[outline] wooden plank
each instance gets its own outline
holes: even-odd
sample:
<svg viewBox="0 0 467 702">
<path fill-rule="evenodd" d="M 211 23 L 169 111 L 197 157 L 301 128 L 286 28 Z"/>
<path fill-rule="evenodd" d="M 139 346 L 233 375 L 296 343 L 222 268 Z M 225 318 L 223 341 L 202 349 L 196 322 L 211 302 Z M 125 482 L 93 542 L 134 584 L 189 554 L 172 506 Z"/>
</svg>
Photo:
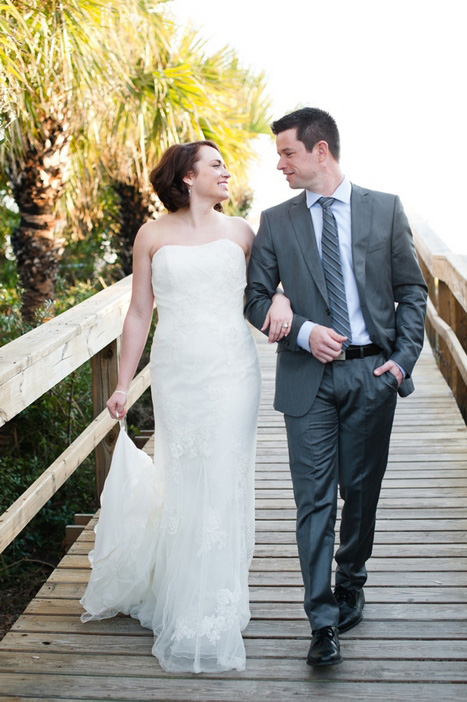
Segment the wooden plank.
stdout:
<svg viewBox="0 0 467 702">
<path fill-rule="evenodd" d="M 365 619 L 392 620 L 396 619 L 431 620 L 450 620 L 465 621 L 466 615 L 465 603 L 446 602 L 441 603 L 437 602 L 399 603 L 369 603 L 365 605 Z M 77 600 L 36 598 L 29 603 L 24 615 L 32 618 L 51 615 L 55 616 L 59 615 L 79 617 L 83 611 L 82 607 Z M 251 602 L 250 608 L 252 619 L 304 619 L 305 615 L 301 601 L 297 602 L 277 602 Z"/>
<path fill-rule="evenodd" d="M 394 571 L 389 570 L 381 571 L 370 570 L 366 588 L 374 586 L 383 586 L 388 588 L 397 586 L 408 587 L 416 587 L 422 590 L 426 587 L 439 586 L 443 588 L 439 593 L 439 598 L 449 597 L 448 588 L 465 586 L 466 578 L 465 572 L 452 571 L 448 572 L 433 570 L 432 572 L 420 571 Z M 250 585 L 301 586 L 302 582 L 301 572 L 297 569 L 293 571 L 251 571 L 249 581 Z"/>
<path fill-rule="evenodd" d="M 467 559 L 467 545 L 464 538 L 464 542 L 460 541 L 456 543 L 439 543 L 429 542 L 425 544 L 426 548 L 422 548 L 419 542 L 409 543 L 401 543 L 396 540 L 390 543 L 375 543 L 373 550 L 373 558 L 399 558 L 427 559 L 446 558 L 450 557 L 457 560 L 458 558 Z M 295 540 L 289 538 L 283 542 L 278 539 L 275 543 L 271 543 L 272 539 L 263 541 L 257 540 L 254 553 L 255 559 L 272 558 L 298 558 L 298 552 Z M 81 542 L 74 544 L 73 553 L 87 555 L 90 545 Z"/>
<path fill-rule="evenodd" d="M 383 638 L 387 640 L 406 639 L 410 641 L 414 640 L 449 641 L 466 640 L 466 630 L 465 623 L 461 620 L 452 620 L 441 626 L 439 622 L 428 620 L 401 620 L 394 622 L 378 619 L 370 620 L 365 617 L 360 625 L 342 636 L 343 640 L 354 640 L 357 652 L 361 641 L 366 640 L 372 641 Z M 296 620 L 263 620 L 258 619 L 250 622 L 244 633 L 244 638 L 270 637 L 284 639 L 300 637 L 310 640 L 310 625 L 306 619 Z M 399 657 L 403 659 L 402 650 Z"/>
<path fill-rule="evenodd" d="M 389 456 L 389 466 L 392 461 L 400 463 L 402 459 L 405 465 L 410 469 L 412 464 L 427 463 L 432 463 L 434 454 L 429 452 L 422 452 L 418 446 L 413 451 L 408 443 L 406 447 L 402 446 L 397 453 L 394 449 Z M 262 464 L 280 464 L 288 466 L 288 455 L 286 449 L 280 454 L 276 449 L 270 449 L 267 453 L 265 451 L 257 455 L 257 463 L 260 467 Z M 450 462 L 457 465 L 464 457 L 465 453 L 462 448 L 455 452 L 449 452 L 447 447 L 443 447 L 442 451 L 440 447 L 435 447 L 440 462 Z"/>
<path fill-rule="evenodd" d="M 406 572 L 410 570 L 429 573 L 432 572 L 442 571 L 467 572 L 467 559 L 454 559 L 438 558 L 434 559 L 426 558 L 378 558 L 372 557 L 368 565 L 369 574 L 376 571 L 402 572 Z M 276 557 L 268 558 L 254 558 L 251 567 L 251 571 L 276 571 L 299 570 L 299 565 L 298 558 L 282 558 Z"/>
<path fill-rule="evenodd" d="M 446 479 L 445 477 L 439 478 L 434 478 L 418 476 L 411 479 L 400 479 L 397 474 L 394 477 L 390 475 L 385 476 L 382 489 L 389 494 L 393 490 L 403 490 L 404 494 L 412 494 L 406 492 L 409 490 L 416 490 L 423 495 L 424 490 L 428 494 L 430 490 L 435 490 L 441 494 L 451 494 L 452 488 L 456 488 L 456 493 L 466 495 L 467 485 L 467 476 Z M 282 472 L 280 475 L 269 478 L 262 478 L 262 476 L 257 476 L 255 481 L 257 490 L 291 490 L 290 476 L 286 478 Z M 458 489 L 463 492 L 458 492 Z"/>
<path fill-rule="evenodd" d="M 430 519 L 434 520 L 441 519 L 464 519 L 466 516 L 466 511 L 464 507 L 456 508 L 436 508 L 434 507 L 430 509 L 417 507 L 409 506 L 399 509 L 393 507 L 389 509 L 378 507 L 378 518 L 386 520 L 392 515 L 397 520 L 417 519 L 424 520 Z M 282 521 L 287 521 L 294 520 L 296 516 L 296 510 L 293 508 L 286 508 L 281 505 L 276 508 L 257 507 L 256 514 L 256 519 L 264 519 Z"/>
<path fill-rule="evenodd" d="M 467 571 L 467 558 L 447 558 L 441 557 L 433 558 L 429 557 L 421 558 L 389 558 L 391 557 L 382 558 L 372 557 L 369 566 L 369 571 L 388 570 L 423 570 L 428 572 L 432 570 L 457 571 Z M 254 557 L 252 563 L 251 570 L 274 570 L 276 565 L 278 570 L 298 569 L 298 559 L 293 557 L 288 558 L 272 557 L 264 557 L 260 558 Z M 86 569 L 90 568 L 87 556 L 69 554 L 62 559 L 62 564 L 69 568 L 82 568 Z"/>
<path fill-rule="evenodd" d="M 396 444 L 392 444 L 390 450 L 390 457 L 401 460 L 401 456 L 408 465 L 412 461 L 433 461 L 433 451 L 437 452 L 440 461 L 457 461 L 465 457 L 466 446 L 463 442 L 458 444 L 453 442 L 426 442 L 421 440 L 419 444 L 412 444 L 409 442 L 401 442 Z M 263 446 L 258 456 L 259 462 L 267 462 L 276 463 L 278 462 L 287 463 L 288 459 L 288 451 L 284 441 L 284 446 Z"/>
<path fill-rule="evenodd" d="M 379 501 L 379 510 L 405 507 L 407 509 L 433 509 L 435 512 L 438 505 L 440 509 L 445 508 L 458 508 L 465 516 L 465 497 L 459 496 L 451 496 L 439 498 L 434 497 L 402 497 L 396 498 L 386 497 L 383 495 Z M 256 509 L 271 509 L 275 508 L 286 509 L 292 509 L 295 504 L 293 498 L 256 498 Z"/>
<path fill-rule="evenodd" d="M 70 653 L 43 653 L 34 657 L 26 653 L 18 652 L 12 653 L 0 651 L 0 672 L 6 674 L 14 672 L 19 673 L 55 677 L 57 669 L 65 671 L 73 669 L 73 678 L 80 677 L 87 678 L 101 675 L 104 670 L 107 678 L 130 676 L 139 680 L 168 678 L 171 682 L 174 676 L 162 669 L 150 654 L 150 643 L 145 655 L 124 655 L 114 654 L 110 656 L 99 654 L 85 657 Z M 367 683 L 389 680 L 396 682 L 430 682 L 435 675 L 438 682 L 467 683 L 467 666 L 460 664 L 458 660 L 445 659 L 441 661 L 432 660 L 422 661 L 411 660 L 410 666 L 401 667 L 399 661 L 375 659 L 360 660 L 349 658 L 332 673 L 332 681 L 353 681 L 358 682 L 364 677 Z M 228 671 L 222 674 L 222 680 L 279 680 L 310 681 L 313 674 L 305 663 L 306 647 L 302 644 L 302 651 L 297 657 L 283 657 L 276 654 L 273 666 L 269 658 L 250 656 L 246 671 Z M 352 647 L 344 641 L 342 645 L 343 654 Z M 179 674 L 177 678 L 190 680 L 190 676 Z"/>
<path fill-rule="evenodd" d="M 447 558 L 451 557 L 455 560 L 462 559 L 467 562 L 467 544 L 429 544 L 425 550 L 417 543 L 397 544 L 375 544 L 372 558 L 397 558 L 428 559 L 433 560 L 438 558 Z M 298 552 L 296 544 L 271 544 L 257 544 L 255 548 L 255 558 L 270 558 L 276 556 L 280 558 L 293 558 L 298 557 Z"/>
<path fill-rule="evenodd" d="M 465 476 L 465 472 L 467 469 L 467 460 L 461 460 L 445 462 L 440 461 L 433 465 L 433 460 L 427 461 L 406 461 L 392 460 L 390 455 L 386 476 L 397 475 L 397 472 L 406 474 L 419 475 L 422 479 L 423 475 L 423 471 L 428 470 L 428 477 L 432 476 L 435 477 L 445 473 L 448 478 L 453 471 L 457 475 Z M 278 461 L 274 463 L 270 463 L 266 460 L 261 463 L 257 462 L 256 471 L 256 475 L 260 477 L 265 474 L 271 473 L 271 480 L 277 473 L 290 474 L 289 466 L 287 461 Z M 260 455 L 256 458 L 262 458 Z"/>
<path fill-rule="evenodd" d="M 410 444 L 414 446 L 448 441 L 451 444 L 458 444 L 464 447 L 467 443 L 465 434 L 460 426 L 457 430 L 439 431 L 439 425 L 435 428 L 431 426 L 429 431 L 419 431 L 420 424 L 412 426 L 410 434 Z M 259 434 L 257 444 L 260 451 L 264 448 L 284 448 L 287 442 L 287 438 L 285 433 L 274 432 L 269 434 Z M 391 448 L 408 442 L 408 435 L 409 431 L 398 431 L 396 425 L 396 430 L 392 432 L 391 439 Z"/>
<path fill-rule="evenodd" d="M 467 498 L 467 488 L 454 486 L 454 490 L 450 487 L 439 488 L 428 486 L 424 488 L 420 487 L 408 488 L 400 488 L 389 486 L 386 483 L 382 488 L 380 501 L 397 499 L 401 498 L 407 501 L 411 500 L 416 504 L 418 501 L 428 499 L 437 499 L 438 495 L 438 502 L 441 503 L 442 498 L 452 499 L 453 492 L 455 495 L 455 499 L 460 506 L 463 506 L 459 498 Z M 293 502 L 293 492 L 292 488 L 268 488 L 266 489 L 258 488 L 255 493 L 258 500 L 265 499 L 285 499 Z"/>
<path fill-rule="evenodd" d="M 458 543 L 465 546 L 465 535 L 462 530 L 456 531 L 414 531 L 376 531 L 374 544 L 396 545 L 399 544 L 424 544 L 428 549 L 431 544 L 454 544 Z M 257 528 L 256 533 L 256 545 L 271 544 L 295 544 L 295 526 L 282 530 L 267 531 Z M 92 546 L 91 541 L 86 547 Z"/>
<path fill-rule="evenodd" d="M 436 519 L 432 520 L 412 519 L 401 519 L 393 520 L 380 518 L 376 521 L 376 538 L 385 538 L 386 533 L 392 534 L 394 538 L 398 538 L 398 532 L 404 532 L 411 535 L 419 533 L 429 539 L 441 537 L 445 534 L 452 535 L 453 538 L 458 538 L 453 535 L 460 533 L 460 536 L 465 538 L 465 532 L 467 529 L 467 519 Z M 277 535 L 281 532 L 295 532 L 295 519 L 290 519 L 278 520 L 262 519 L 258 518 L 256 522 L 256 534 L 263 532 L 271 532 Z M 336 521 L 339 525 L 340 520 Z"/>
<path fill-rule="evenodd" d="M 310 681 L 313 692 L 317 697 L 324 696 L 333 701 L 348 700 L 403 700 L 408 693 L 407 685 L 403 683 L 366 683 L 358 682 L 334 684 L 334 675 L 339 666 L 333 666 L 331 671 L 307 671 L 308 678 L 302 681 L 238 680 L 233 681 L 204 679 L 201 686 L 193 679 L 171 679 L 170 684 L 163 678 L 138 678 L 121 676 L 107 677 L 102 675 L 90 677 L 84 676 L 61 675 L 56 683 L 54 677 L 42 674 L 30 675 L 18 673 L 11 673 L 2 675 L 3 696 L 13 696 L 37 700 L 47 698 L 48 702 L 77 699 L 108 700 L 138 700 L 142 702 L 160 700 L 168 702 L 172 700 L 200 702 L 211 700 L 222 702 L 249 702 L 253 699 L 258 702 L 282 701 L 292 699 L 310 700 Z M 437 683 L 414 683 L 410 683 L 410 699 L 422 702 L 442 699 L 448 702 L 464 699 L 459 684 Z M 37 697 L 38 691 L 42 697 Z"/>
<path fill-rule="evenodd" d="M 98 621 L 91 621 L 85 624 L 81 622 L 78 615 L 61 615 L 49 614 L 45 616 L 36 615 L 30 616 L 24 614 L 19 617 L 12 631 L 24 637 L 32 633 L 41 634 L 47 648 L 56 637 L 71 634 L 82 634 L 90 637 L 98 634 L 112 636 L 117 635 L 152 636 L 152 632 L 141 627 L 137 621 L 129 617 L 119 616 L 113 619 Z M 365 616 L 361 624 L 356 628 L 345 634 L 345 638 L 354 640 L 382 638 L 388 639 L 447 640 L 467 640 L 465 622 L 461 619 L 447 620 L 444 625 L 430 619 L 401 619 L 396 622 L 379 618 L 369 618 Z M 245 638 L 269 637 L 280 638 L 301 637 L 310 639 L 310 625 L 303 615 L 298 619 L 264 618 L 251 619 L 244 633 Z M 0 646 L 8 646 L 8 633 L 0 644 Z"/>
<path fill-rule="evenodd" d="M 442 593 L 444 603 L 467 603 L 467 588 L 450 586 L 449 588 L 431 587 L 425 583 L 424 587 L 410 587 L 406 585 L 393 586 L 375 587 L 370 580 L 370 585 L 365 587 L 365 595 L 367 603 L 383 602 L 388 603 L 420 603 L 436 603 Z M 302 583 L 298 580 L 295 586 L 277 585 L 260 587 L 250 584 L 250 602 L 303 602 L 303 590 Z M 82 598 L 87 583 L 52 582 L 48 581 L 41 588 L 36 595 L 35 599 L 55 600 L 68 600 L 73 601 Z"/>
<path fill-rule="evenodd" d="M 369 586 L 382 586 L 389 587 L 398 586 L 423 588 L 442 585 L 444 589 L 454 587 L 464 586 L 466 581 L 465 572 L 453 572 L 433 571 L 429 573 L 425 572 L 401 571 L 397 572 L 385 571 L 380 572 L 371 571 L 369 577 Z M 268 572 L 252 571 L 249 578 L 250 585 L 268 585 L 289 586 L 302 585 L 301 573 L 297 571 Z M 48 578 L 47 583 L 59 583 L 72 584 L 87 583 L 89 576 L 89 571 L 85 569 L 70 569 L 59 567 Z"/>
<path fill-rule="evenodd" d="M 81 653 L 84 648 L 88 656 L 105 653 L 106 657 L 116 655 L 133 656 L 148 655 L 153 642 L 152 632 L 148 632 L 146 636 L 104 635 L 95 634 L 91 636 L 84 634 L 58 634 L 44 646 L 42 634 L 29 633 L 25 635 L 12 632 L 8 639 L 8 644 L 0 642 L 0 651 L 37 653 L 46 655 L 60 653 Z M 405 647 L 404 657 L 408 660 L 418 659 L 433 660 L 467 660 L 467 640 L 444 641 L 440 647 L 439 640 L 411 640 L 409 647 L 406 639 L 369 639 L 359 640 L 358 650 L 348 642 L 353 640 L 342 637 L 346 647 L 346 659 L 362 660 L 375 658 L 375 650 L 379 661 L 395 659 L 399 661 L 401 656 L 401 647 Z M 306 651 L 307 637 L 295 638 L 245 638 L 247 657 L 268 658 L 281 658 L 302 657 Z"/>
</svg>

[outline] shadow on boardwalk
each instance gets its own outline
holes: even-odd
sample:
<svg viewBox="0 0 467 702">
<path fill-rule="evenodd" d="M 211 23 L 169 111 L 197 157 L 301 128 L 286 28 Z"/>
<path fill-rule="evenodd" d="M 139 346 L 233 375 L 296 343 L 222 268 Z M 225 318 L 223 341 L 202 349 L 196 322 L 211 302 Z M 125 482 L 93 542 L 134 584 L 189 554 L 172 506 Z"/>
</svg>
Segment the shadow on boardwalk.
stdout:
<svg viewBox="0 0 467 702">
<path fill-rule="evenodd" d="M 304 663 L 309 641 L 309 627 L 302 609 L 302 588 L 294 536 L 294 508 L 282 417 L 272 410 L 275 351 L 257 334 L 263 372 L 263 392 L 259 423 L 256 484 L 257 544 L 250 575 L 252 620 L 245 633 L 247 670 L 216 675 L 174 676 L 163 672 L 151 654 L 152 634 L 127 617 L 81 625 L 79 602 L 89 575 L 87 555 L 93 540 L 92 522 L 0 645 L 0 699 L 115 700 L 283 701 L 299 699 L 358 700 L 467 700 L 467 431 L 451 393 L 436 366 L 429 348 L 425 349 L 415 371 L 416 393 L 398 404 L 389 462 L 380 502 L 374 552 L 369 567 L 364 622 L 342 637 L 344 664 L 323 670 L 312 670 Z"/>
</svg>

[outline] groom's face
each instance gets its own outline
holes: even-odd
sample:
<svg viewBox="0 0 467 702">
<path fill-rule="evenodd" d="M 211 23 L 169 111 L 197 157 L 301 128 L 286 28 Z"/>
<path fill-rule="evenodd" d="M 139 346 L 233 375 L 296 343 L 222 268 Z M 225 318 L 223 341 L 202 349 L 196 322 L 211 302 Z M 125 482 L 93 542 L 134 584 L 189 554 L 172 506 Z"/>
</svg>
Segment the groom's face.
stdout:
<svg viewBox="0 0 467 702">
<path fill-rule="evenodd" d="M 319 170 L 319 165 L 318 150 L 316 145 L 312 152 L 307 151 L 303 142 L 296 138 L 297 129 L 293 128 L 277 134 L 276 139 L 277 150 L 279 157 L 277 168 L 284 174 L 289 185 L 293 189 L 300 189 L 304 188 L 312 190 L 317 181 Z"/>
</svg>

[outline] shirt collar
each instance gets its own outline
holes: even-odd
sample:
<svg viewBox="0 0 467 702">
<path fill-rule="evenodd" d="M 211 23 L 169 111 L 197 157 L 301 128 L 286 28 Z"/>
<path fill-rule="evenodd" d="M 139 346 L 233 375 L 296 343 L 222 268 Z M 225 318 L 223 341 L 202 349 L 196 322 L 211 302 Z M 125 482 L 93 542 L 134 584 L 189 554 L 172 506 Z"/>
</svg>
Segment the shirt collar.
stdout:
<svg viewBox="0 0 467 702">
<path fill-rule="evenodd" d="M 343 180 L 336 189 L 332 195 L 332 197 L 346 204 L 350 204 L 351 190 L 351 184 L 349 180 L 344 176 Z M 308 208 L 311 208 L 318 200 L 323 195 L 306 190 L 306 199 Z"/>
</svg>

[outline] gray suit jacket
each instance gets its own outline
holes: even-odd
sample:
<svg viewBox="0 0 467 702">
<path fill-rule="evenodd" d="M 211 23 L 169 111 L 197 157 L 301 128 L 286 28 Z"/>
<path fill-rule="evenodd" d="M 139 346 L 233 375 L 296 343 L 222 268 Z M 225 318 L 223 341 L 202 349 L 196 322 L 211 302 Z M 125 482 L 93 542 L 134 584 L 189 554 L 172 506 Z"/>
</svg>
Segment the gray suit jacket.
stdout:
<svg viewBox="0 0 467 702">
<path fill-rule="evenodd" d="M 263 212 L 258 233 L 254 242 L 249 268 L 245 312 L 250 322 L 259 329 L 262 325 L 273 296 L 280 282 L 291 303 L 294 317 L 290 335 L 278 344 L 275 409 L 293 416 L 301 416 L 309 410 L 318 390 L 325 365 L 296 345 L 297 335 L 302 324 L 307 320 L 326 326 L 331 326 L 326 286 L 310 214 L 306 204 L 305 191 L 296 197 Z M 372 342 L 381 346 L 387 359 L 392 359 L 406 370 L 407 376 L 400 386 L 399 395 L 405 396 L 413 392 L 412 371 L 423 343 L 427 288 L 418 264 L 408 221 L 398 197 L 352 185 L 351 214 L 353 264 L 363 316 Z"/>
</svg>

